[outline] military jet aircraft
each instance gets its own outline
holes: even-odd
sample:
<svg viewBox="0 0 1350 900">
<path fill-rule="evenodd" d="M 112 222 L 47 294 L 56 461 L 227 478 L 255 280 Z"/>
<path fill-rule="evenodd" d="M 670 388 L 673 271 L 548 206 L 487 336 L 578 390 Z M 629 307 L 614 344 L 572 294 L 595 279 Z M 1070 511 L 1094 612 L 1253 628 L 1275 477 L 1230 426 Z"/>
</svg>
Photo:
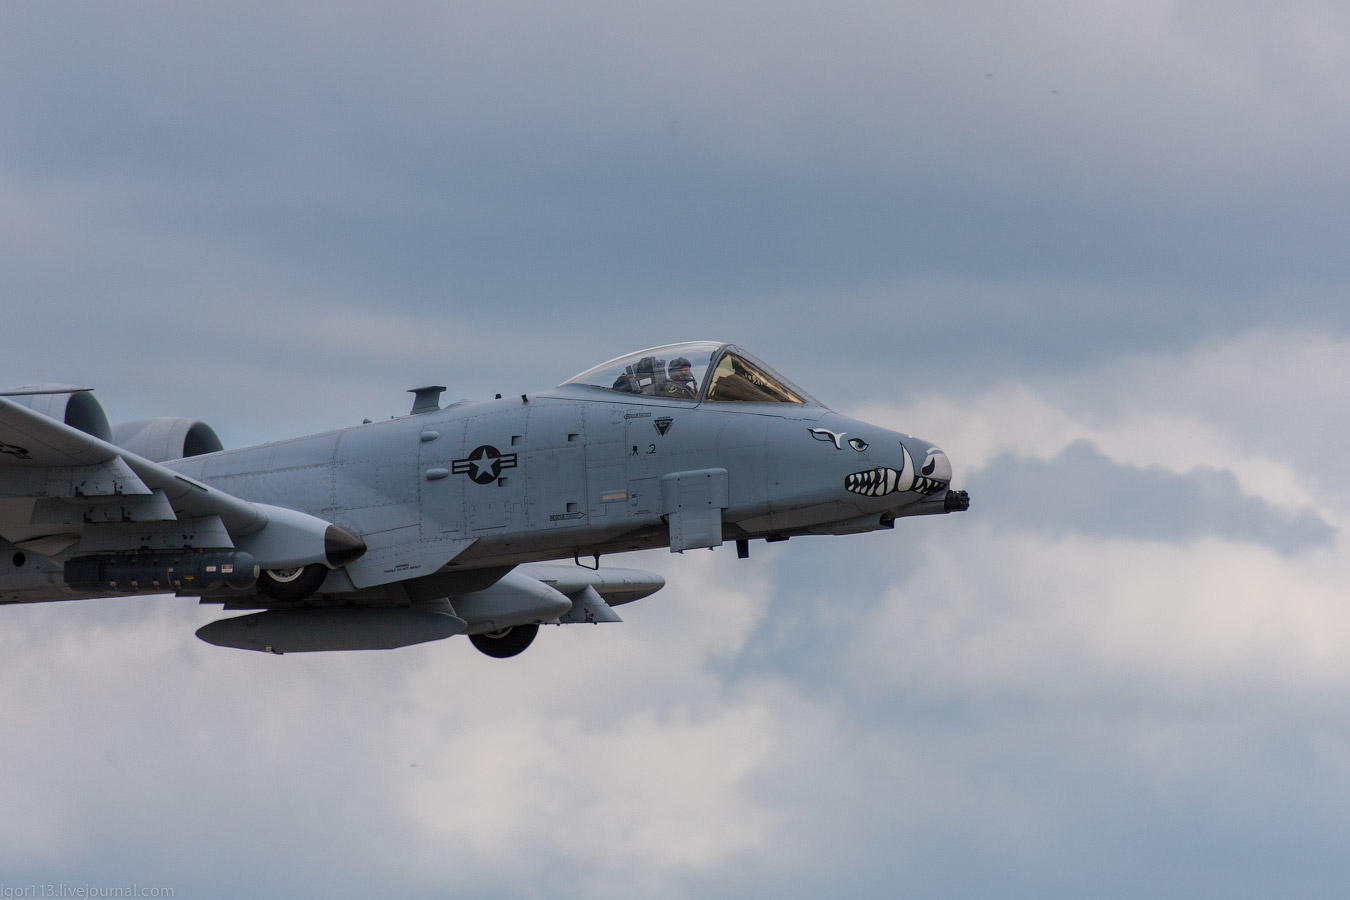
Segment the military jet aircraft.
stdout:
<svg viewBox="0 0 1350 900">
<path fill-rule="evenodd" d="M 780 541 L 802 535 L 842 535 L 891 528 L 897 518 L 965 510 L 969 496 L 952 488 L 948 456 L 931 443 L 839 415 L 737 345 L 691 341 L 646 349 L 594 366 L 549 391 L 439 405 L 444 386 L 416 387 L 410 414 L 318 434 L 227 451 L 207 423 L 183 418 L 146 419 L 110 426 L 100 404 L 85 387 L 40 384 L 0 392 L 0 604 L 172 592 L 245 614 L 212 621 L 196 634 L 214 645 L 275 653 L 392 648 L 464 634 L 489 657 L 510 657 L 530 646 L 541 624 L 619 622 L 613 607 L 648 596 L 665 585 L 659 574 L 599 565 L 602 555 L 663 546 L 675 553 L 734 541 L 740 558 L 748 557 L 750 540 Z"/>
</svg>

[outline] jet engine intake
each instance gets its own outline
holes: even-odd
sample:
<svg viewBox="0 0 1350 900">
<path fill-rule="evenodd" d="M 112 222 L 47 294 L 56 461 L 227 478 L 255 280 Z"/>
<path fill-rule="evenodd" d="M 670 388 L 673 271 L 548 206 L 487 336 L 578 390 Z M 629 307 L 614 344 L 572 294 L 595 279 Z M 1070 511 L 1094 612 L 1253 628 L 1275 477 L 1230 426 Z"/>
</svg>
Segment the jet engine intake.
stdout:
<svg viewBox="0 0 1350 900">
<path fill-rule="evenodd" d="M 111 441 L 111 430 L 104 410 L 88 389 L 68 384 L 32 384 L 0 390 L 0 394 L 15 404 L 21 405 L 105 441 Z"/>
<path fill-rule="evenodd" d="M 159 417 L 142 419 L 119 423 L 112 428 L 111 443 L 154 462 L 162 462 L 216 452 L 225 448 L 214 430 L 204 422 L 187 418 Z"/>
</svg>

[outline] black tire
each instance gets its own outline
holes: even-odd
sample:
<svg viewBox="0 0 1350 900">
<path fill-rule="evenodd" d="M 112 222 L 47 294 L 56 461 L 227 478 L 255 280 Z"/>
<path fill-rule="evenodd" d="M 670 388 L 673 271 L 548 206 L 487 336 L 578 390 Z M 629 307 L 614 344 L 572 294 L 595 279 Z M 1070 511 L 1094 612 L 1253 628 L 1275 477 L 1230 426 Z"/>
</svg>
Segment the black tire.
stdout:
<svg viewBox="0 0 1350 900">
<path fill-rule="evenodd" d="M 280 601 L 294 601 L 304 599 L 317 591 L 327 577 L 329 571 L 327 567 L 321 564 L 313 564 L 291 569 L 261 570 L 257 582 L 258 591 L 269 598 Z"/>
<path fill-rule="evenodd" d="M 509 658 L 522 652 L 532 643 L 539 629 L 539 624 L 515 625 L 496 632 L 473 634 L 469 636 L 474 646 L 486 655 L 496 658 Z"/>
</svg>

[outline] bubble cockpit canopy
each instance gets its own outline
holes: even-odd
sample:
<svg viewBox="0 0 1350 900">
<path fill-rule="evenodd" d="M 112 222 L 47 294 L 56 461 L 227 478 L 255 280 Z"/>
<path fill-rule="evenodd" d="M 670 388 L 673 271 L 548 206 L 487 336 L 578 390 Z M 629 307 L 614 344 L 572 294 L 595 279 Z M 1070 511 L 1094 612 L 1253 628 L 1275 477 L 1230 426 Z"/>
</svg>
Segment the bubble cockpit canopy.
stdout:
<svg viewBox="0 0 1350 900">
<path fill-rule="evenodd" d="M 671 344 L 642 350 L 610 360 L 571 378 L 563 384 L 595 387 L 619 393 L 678 400 L 713 402 L 740 401 L 821 405 L 814 398 L 750 354 L 731 344 L 701 341 Z"/>
</svg>

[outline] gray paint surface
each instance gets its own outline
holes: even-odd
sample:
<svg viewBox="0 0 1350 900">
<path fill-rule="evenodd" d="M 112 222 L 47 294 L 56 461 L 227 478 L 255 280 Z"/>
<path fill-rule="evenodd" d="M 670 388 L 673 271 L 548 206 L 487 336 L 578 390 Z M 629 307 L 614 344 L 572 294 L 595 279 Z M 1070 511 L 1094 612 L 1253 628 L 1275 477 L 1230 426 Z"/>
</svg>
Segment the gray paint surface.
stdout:
<svg viewBox="0 0 1350 900">
<path fill-rule="evenodd" d="M 238 564 L 261 570 L 255 593 L 206 586 L 194 593 L 228 608 L 274 608 L 285 615 L 234 618 L 199 633 L 211 643 L 280 652 L 398 647 L 466 632 L 477 637 L 541 623 L 619 621 L 605 607 L 606 588 L 626 583 L 602 570 L 572 600 L 514 567 L 548 560 L 593 557 L 665 545 L 675 552 L 805 534 L 851 534 L 892 527 L 896 518 L 962 509 L 965 495 L 949 491 L 951 470 L 944 454 L 926 442 L 845 417 L 813 402 L 768 402 L 759 398 L 781 387 L 762 365 L 733 345 L 705 344 L 707 384 L 686 399 L 664 396 L 664 364 L 641 392 L 568 383 L 543 393 L 437 408 L 424 391 L 406 416 L 292 439 L 155 461 L 56 420 L 51 414 L 93 405 L 88 394 L 54 386 L 42 401 L 52 409 L 42 416 L 0 399 L 0 435 L 21 450 L 0 461 L 0 485 L 12 498 L 0 514 L 0 537 L 35 554 L 32 573 L 0 574 L 0 597 L 12 603 L 97 595 L 85 578 L 65 589 L 55 585 L 54 569 L 77 557 L 83 573 L 96 561 L 108 572 L 123 571 L 105 587 L 125 593 L 195 592 L 172 574 L 173 552 L 182 552 L 184 568 L 203 548 L 247 551 Z M 157 458 L 215 448 L 192 438 L 201 423 L 165 419 L 118 427 L 130 445 Z M 359 555 L 338 560 L 328 556 L 334 528 Z M 437 624 L 418 609 L 430 601 L 466 625 Z M 91 476 L 53 475 L 67 458 L 92 463 Z M 402 618 L 344 615 L 342 609 L 413 609 Z M 186 500 L 152 492 L 132 468 L 157 485 L 177 483 Z M 130 509 L 126 491 L 134 493 L 138 521 L 120 521 L 99 511 Z M 641 351 L 673 359 L 693 344 Z M 26 493 L 52 506 L 41 521 Z M 269 588 L 277 578 L 288 585 L 303 574 L 307 587 Z M 304 618 L 311 606 L 326 607 L 325 617 Z M 158 552 L 149 565 L 136 555 L 146 548 Z M 724 395 L 750 399 L 711 400 L 717 385 Z M 52 449 L 28 452 L 18 442 Z"/>
</svg>

